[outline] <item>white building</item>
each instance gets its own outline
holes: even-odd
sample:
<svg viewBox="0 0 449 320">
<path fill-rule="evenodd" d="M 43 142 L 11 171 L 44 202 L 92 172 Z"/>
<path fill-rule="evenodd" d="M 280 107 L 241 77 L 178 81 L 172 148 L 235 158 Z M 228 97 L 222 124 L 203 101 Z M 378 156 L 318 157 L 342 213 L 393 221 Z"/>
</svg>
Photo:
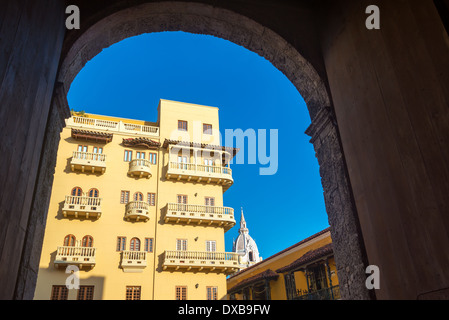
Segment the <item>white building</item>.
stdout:
<svg viewBox="0 0 449 320">
<path fill-rule="evenodd" d="M 261 261 L 262 261 L 262 257 L 260 257 L 257 245 L 253 238 L 249 235 L 249 231 L 246 224 L 242 208 L 241 213 L 241 218 L 240 223 L 239 234 L 233 245 L 233 252 L 238 253 L 240 257 L 240 267 L 243 269 L 248 267 Z"/>
</svg>

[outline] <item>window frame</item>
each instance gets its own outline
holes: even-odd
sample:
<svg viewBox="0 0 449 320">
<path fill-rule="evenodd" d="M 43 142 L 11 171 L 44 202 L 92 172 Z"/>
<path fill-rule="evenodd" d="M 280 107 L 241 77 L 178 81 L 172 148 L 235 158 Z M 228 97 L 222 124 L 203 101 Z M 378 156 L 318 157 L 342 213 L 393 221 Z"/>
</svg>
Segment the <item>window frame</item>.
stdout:
<svg viewBox="0 0 449 320">
<path fill-rule="evenodd" d="M 94 294 L 94 286 L 92 285 L 80 285 L 78 291 L 77 296 L 77 300 L 93 300 Z M 90 291 L 92 292 L 89 292 Z"/>
<path fill-rule="evenodd" d="M 185 120 L 178 120 L 178 131 L 188 131 L 188 122 Z"/>
<path fill-rule="evenodd" d="M 131 162 L 133 158 L 133 151 L 131 150 L 125 149 L 124 152 L 124 161 L 127 162 Z"/>
<path fill-rule="evenodd" d="M 144 251 L 147 252 L 152 253 L 154 249 L 154 238 L 152 238 L 146 237 L 145 240 L 144 247 Z"/>
<path fill-rule="evenodd" d="M 120 202 L 121 204 L 125 204 L 129 203 L 130 193 L 130 191 L 126 190 L 121 190 L 120 198 Z"/>
<path fill-rule="evenodd" d="M 187 286 L 175 286 L 175 300 L 187 300 Z M 179 293 L 178 295 L 178 291 L 179 289 Z"/>
<path fill-rule="evenodd" d="M 207 286 L 206 289 L 206 299 L 209 300 L 218 300 L 218 287 L 216 286 Z"/>
<path fill-rule="evenodd" d="M 50 300 L 68 300 L 68 290 L 67 286 L 63 285 L 53 285 L 50 297 Z"/>
<path fill-rule="evenodd" d="M 150 207 L 151 206 L 155 206 L 156 204 L 156 193 L 152 193 L 148 192 L 147 195 L 147 201 Z"/>
<path fill-rule="evenodd" d="M 94 240 L 92 236 L 90 235 L 86 235 L 82 238 L 81 245 L 82 247 L 91 247 L 89 248 L 93 247 L 93 244 Z M 91 244 L 86 246 L 85 245 L 85 241 L 86 243 L 87 244 Z"/>
<path fill-rule="evenodd" d="M 141 242 L 139 238 L 137 237 L 133 237 L 130 241 L 130 250 L 128 251 L 141 251 Z M 137 248 L 138 250 L 135 249 Z"/>
<path fill-rule="evenodd" d="M 126 300 L 141 300 L 141 286 L 126 286 L 125 299 Z"/>
<path fill-rule="evenodd" d="M 121 252 L 126 251 L 126 243 L 127 237 L 123 236 L 117 236 L 116 248 L 116 252 Z"/>
<path fill-rule="evenodd" d="M 212 135 L 212 128 L 213 128 L 212 124 L 204 123 L 203 124 L 203 134 Z"/>
</svg>

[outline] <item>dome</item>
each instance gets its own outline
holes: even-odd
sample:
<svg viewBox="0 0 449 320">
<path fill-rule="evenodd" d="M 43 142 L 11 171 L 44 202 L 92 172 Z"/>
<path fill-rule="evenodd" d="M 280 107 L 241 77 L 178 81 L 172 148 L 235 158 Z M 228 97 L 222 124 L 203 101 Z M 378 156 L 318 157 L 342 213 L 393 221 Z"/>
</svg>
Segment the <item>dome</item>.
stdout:
<svg viewBox="0 0 449 320">
<path fill-rule="evenodd" d="M 239 230 L 239 234 L 233 245 L 233 252 L 240 254 L 240 262 L 241 268 L 245 268 L 262 260 L 259 256 L 259 253 L 257 245 L 253 238 L 249 235 L 249 231 L 246 226 L 246 222 L 243 213 L 243 208 L 241 214 L 240 226 Z"/>
</svg>

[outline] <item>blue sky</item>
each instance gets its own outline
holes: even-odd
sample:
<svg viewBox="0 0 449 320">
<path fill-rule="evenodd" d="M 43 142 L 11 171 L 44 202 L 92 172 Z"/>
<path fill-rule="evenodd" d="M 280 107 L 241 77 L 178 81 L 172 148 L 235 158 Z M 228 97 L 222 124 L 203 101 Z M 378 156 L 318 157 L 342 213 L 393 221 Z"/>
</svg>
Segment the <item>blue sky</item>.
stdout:
<svg viewBox="0 0 449 320">
<path fill-rule="evenodd" d="M 106 49 L 86 64 L 73 82 L 68 97 L 70 108 L 91 113 L 151 121 L 157 121 L 157 106 L 160 99 L 165 99 L 219 107 L 220 130 L 224 136 L 224 129 L 268 129 L 278 129 L 279 141 L 278 172 L 271 176 L 259 176 L 260 164 L 232 164 L 234 183 L 224 194 L 224 205 L 235 208 L 237 225 L 225 234 L 226 251 L 231 251 L 233 238 L 237 238 L 240 218 L 240 207 L 243 207 L 250 235 L 255 239 L 262 257 L 266 258 L 327 227 L 328 223 L 324 202 L 318 164 L 313 148 L 304 132 L 310 124 L 310 119 L 305 103 L 296 89 L 287 78 L 264 58 L 242 47 L 225 40 L 205 35 L 197 35 L 180 32 L 162 32 L 142 35 L 124 40 Z"/>
</svg>

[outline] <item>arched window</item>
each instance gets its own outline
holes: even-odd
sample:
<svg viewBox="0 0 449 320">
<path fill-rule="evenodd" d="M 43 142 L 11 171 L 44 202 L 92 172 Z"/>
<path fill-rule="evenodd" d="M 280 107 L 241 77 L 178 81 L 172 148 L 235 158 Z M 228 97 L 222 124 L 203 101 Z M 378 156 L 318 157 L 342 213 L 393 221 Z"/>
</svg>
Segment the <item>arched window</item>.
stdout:
<svg viewBox="0 0 449 320">
<path fill-rule="evenodd" d="M 64 238 L 64 246 L 75 246 L 76 241 L 76 237 L 74 235 L 70 234 L 68 235 Z"/>
<path fill-rule="evenodd" d="M 248 254 L 249 261 L 252 261 L 250 262 L 254 261 L 253 258 L 253 253 L 251 250 Z"/>
<path fill-rule="evenodd" d="M 132 238 L 130 244 L 130 250 L 133 251 L 140 251 L 140 240 L 137 238 Z"/>
<path fill-rule="evenodd" d="M 136 192 L 134 195 L 134 201 L 143 201 L 143 194 L 140 192 Z"/>
<path fill-rule="evenodd" d="M 79 187 L 74 187 L 71 192 L 71 195 L 74 196 L 82 196 L 82 189 Z"/>
<path fill-rule="evenodd" d="M 97 197 L 99 196 L 99 192 L 98 189 L 93 188 L 89 190 L 88 195 L 90 197 Z"/>
<path fill-rule="evenodd" d="M 93 237 L 89 235 L 87 235 L 83 237 L 82 242 L 82 247 L 92 247 L 93 245 Z"/>
</svg>

